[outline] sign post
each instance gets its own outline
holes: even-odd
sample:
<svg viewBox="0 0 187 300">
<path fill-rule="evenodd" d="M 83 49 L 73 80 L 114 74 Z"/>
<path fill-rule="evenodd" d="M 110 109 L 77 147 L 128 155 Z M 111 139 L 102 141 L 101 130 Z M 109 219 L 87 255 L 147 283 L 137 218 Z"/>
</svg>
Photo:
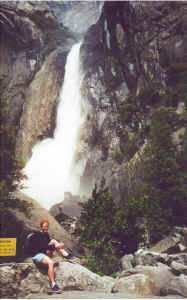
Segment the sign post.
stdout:
<svg viewBox="0 0 187 300">
<path fill-rule="evenodd" d="M 16 256 L 16 238 L 0 238 L 0 256 Z"/>
</svg>

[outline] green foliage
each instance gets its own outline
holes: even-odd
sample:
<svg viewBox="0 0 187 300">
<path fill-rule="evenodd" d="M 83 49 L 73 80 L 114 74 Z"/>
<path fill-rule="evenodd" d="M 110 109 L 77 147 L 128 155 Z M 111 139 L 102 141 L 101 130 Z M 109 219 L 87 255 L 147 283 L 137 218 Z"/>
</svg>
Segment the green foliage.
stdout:
<svg viewBox="0 0 187 300">
<path fill-rule="evenodd" d="M 116 271 L 116 267 L 115 263 L 119 257 L 125 253 L 131 253 L 135 251 L 138 245 L 142 240 L 146 229 L 150 235 L 150 242 L 155 243 L 168 234 L 173 226 L 187 225 L 187 132 L 186 128 L 187 120 L 187 114 L 186 110 L 187 104 L 187 70 L 186 66 L 179 62 L 174 62 L 169 58 L 165 64 L 167 71 L 167 87 L 164 93 L 160 93 L 159 89 L 155 86 L 151 85 L 140 92 L 138 96 L 134 96 L 130 95 L 120 107 L 119 112 L 119 120 L 121 137 L 123 138 L 123 132 L 128 132 L 125 137 L 125 142 L 124 149 L 119 148 L 117 148 L 113 158 L 120 164 L 124 159 L 129 160 L 133 157 L 142 144 L 146 142 L 141 182 L 135 186 L 133 193 L 119 208 L 115 205 L 107 188 L 104 188 L 104 182 L 100 185 L 99 190 L 96 185 L 91 197 L 83 207 L 81 218 L 82 227 L 81 232 L 81 243 L 92 251 L 92 256 L 89 258 L 88 267 L 92 270 L 101 274 L 111 274 Z M 177 114 L 176 109 L 181 101 L 185 106 L 184 112 Z M 174 133 L 183 128 L 184 132 L 174 143 Z M 141 220 L 144 220 L 145 227 L 140 225 Z"/>
<path fill-rule="evenodd" d="M 0 220 L 2 235 L 3 233 L 3 227 L 4 221 L 3 217 L 6 212 L 7 208 L 18 208 L 25 212 L 29 212 L 29 206 L 25 201 L 21 201 L 17 199 L 13 196 L 13 192 L 19 187 L 21 187 L 21 182 L 24 177 L 21 171 L 24 165 L 22 160 L 15 157 L 16 137 L 16 129 L 14 126 L 8 125 L 7 121 L 8 117 L 8 110 L 7 99 L 0 94 L 0 125 L 1 123 L 0 130 L 0 210 L 1 220 Z"/>
<path fill-rule="evenodd" d="M 83 228 L 87 230 L 82 232 L 81 239 L 87 246 L 93 249 L 96 254 L 99 248 L 105 241 L 109 241 L 111 237 L 113 216 L 112 216 L 111 212 L 115 213 L 116 207 L 110 194 L 105 186 L 105 182 L 103 179 L 98 189 L 96 184 L 92 192 L 92 196 L 87 202 L 82 204 L 83 209 L 81 215 L 80 221 Z M 102 217 L 105 216 L 105 218 Z"/>
<path fill-rule="evenodd" d="M 112 197 L 105 185 L 105 180 L 103 179 L 98 188 L 95 184 L 95 186 L 92 192 L 92 197 L 87 202 L 82 204 L 83 208 L 81 212 L 80 222 L 81 228 L 78 233 L 80 238 L 79 240 L 82 246 L 87 248 L 90 250 L 92 255 L 88 259 L 87 267 L 93 271 L 101 275 L 110 275 L 119 270 L 119 257 L 125 253 L 129 253 L 135 251 L 139 242 L 141 239 L 141 231 L 137 226 L 137 221 L 141 213 L 142 215 L 143 207 L 136 199 L 127 202 L 121 207 L 117 207 L 113 201 Z"/>
<path fill-rule="evenodd" d="M 143 176 L 140 184 L 134 188 L 134 196 L 128 199 L 123 212 L 119 211 L 118 213 L 126 216 L 128 210 L 127 206 L 136 199 L 137 205 L 131 208 L 136 216 L 143 214 L 147 221 L 147 225 L 151 233 L 151 241 L 153 242 L 158 240 L 168 233 L 172 225 L 183 225 L 187 223 L 186 211 L 187 205 L 187 161 L 186 134 L 187 114 L 186 110 L 187 104 L 187 68 L 184 59 L 175 59 L 169 54 L 163 51 L 161 54 L 161 64 L 166 70 L 166 84 L 165 93 L 161 93 L 156 85 L 152 85 L 140 91 L 138 96 L 130 95 L 121 106 L 119 112 L 119 122 L 128 133 L 129 138 L 124 147 L 123 154 L 126 160 L 130 160 L 143 143 L 147 143 L 145 155 L 146 159 L 143 165 L 142 172 Z M 182 128 L 185 128 L 185 134 L 179 138 L 174 142 L 173 133 Z M 179 114 L 175 112 L 179 103 L 184 103 L 186 109 Z M 124 217 L 126 224 L 121 224 L 122 227 L 129 228 L 129 223 L 128 218 Z M 143 208 L 140 211 L 140 202 Z M 131 228 L 134 233 L 136 228 Z"/>
<path fill-rule="evenodd" d="M 149 229 L 151 233 L 151 239 L 153 243 L 169 232 L 170 226 L 178 224 L 177 219 L 184 224 L 186 221 L 186 212 L 187 206 L 186 189 L 187 185 L 185 181 L 186 177 L 185 172 L 181 174 L 181 162 L 184 161 L 177 151 L 177 146 L 173 142 L 173 131 L 177 128 L 181 126 L 181 121 L 179 116 L 172 107 L 160 107 L 154 111 L 150 128 L 149 142 L 145 153 L 146 159 L 143 168 L 144 174 L 144 179 L 139 192 L 138 201 L 141 201 L 142 195 L 146 201 L 144 203 L 144 216 L 146 216 Z"/>
<path fill-rule="evenodd" d="M 119 207 L 116 206 L 107 188 L 105 188 L 105 181 L 103 180 L 99 187 L 95 186 L 90 199 L 84 204 L 80 219 L 82 227 L 80 231 L 80 243 L 91 250 L 92 255 L 89 259 L 88 266 L 91 270 L 100 274 L 110 275 L 117 270 L 117 262 L 119 257 L 125 253 L 131 253 L 135 251 L 142 240 L 145 232 L 145 227 L 140 225 L 141 219 L 145 221 L 146 228 L 150 234 L 150 242 L 153 243 L 159 240 L 169 233 L 171 226 L 176 225 L 187 224 L 186 212 L 187 208 L 187 163 L 187 142 L 181 145 L 182 150 L 178 151 L 179 144 L 173 143 L 173 132 L 181 128 L 185 125 L 185 117 L 177 114 L 175 108 L 171 107 L 161 106 L 154 109 L 152 113 L 152 119 L 146 131 L 147 137 L 147 144 L 145 154 L 146 158 L 142 167 L 142 172 L 144 176 L 141 183 L 137 186 L 133 196 L 128 199 Z"/>
<path fill-rule="evenodd" d="M 118 162 L 120 164 L 123 160 L 123 154 L 120 149 L 120 147 L 117 147 L 114 154 L 114 160 Z"/>
<path fill-rule="evenodd" d="M 142 230 L 138 225 L 138 220 L 142 215 L 143 217 L 144 205 L 144 201 L 140 199 L 133 198 L 126 201 L 125 202 L 121 207 L 119 207 L 114 216 L 114 228 L 115 236 L 116 240 L 118 240 L 122 253 L 131 253 L 137 250 L 138 245 L 140 242 L 142 238 Z"/>
<path fill-rule="evenodd" d="M 144 142 L 148 135 L 149 131 L 151 116 L 151 111 L 160 105 L 162 101 L 162 97 L 160 95 L 158 86 L 153 83 L 141 90 L 138 95 L 130 95 L 126 98 L 124 103 L 120 106 L 119 111 L 119 123 L 121 127 L 123 127 L 126 132 L 128 132 L 129 138 L 122 150 L 123 156 L 122 161 L 125 157 L 126 160 L 130 160 L 138 150 Z"/>
<path fill-rule="evenodd" d="M 97 272 L 108 275 L 116 271 L 118 267 L 118 261 L 114 253 L 114 246 L 115 242 L 114 235 L 114 215 L 116 212 L 116 206 L 108 190 L 105 186 L 105 180 L 103 179 L 100 184 L 99 189 L 96 184 L 92 192 L 92 196 L 87 202 L 82 204 L 83 210 L 82 208 L 80 220 L 81 225 L 80 236 L 80 240 L 81 244 L 91 250 L 92 255 L 89 259 L 88 267 L 92 269 L 92 271 Z"/>
<path fill-rule="evenodd" d="M 165 69 L 167 77 L 166 78 L 167 89 L 165 99 L 166 105 L 171 106 L 177 107 L 178 102 L 184 102 L 187 108 L 187 84 L 186 86 L 187 78 L 187 73 L 186 58 L 175 58 L 167 51 L 162 50 L 160 57 L 161 63 Z"/>
<path fill-rule="evenodd" d="M 161 100 L 157 86 L 153 84 L 145 88 L 140 91 L 139 95 L 135 96 L 129 96 L 126 100 L 124 104 L 122 104 L 119 110 L 119 119 L 120 123 L 124 126 L 128 126 L 132 131 L 136 133 L 143 129 L 147 124 L 147 123 L 150 119 L 149 112 L 151 107 L 153 107 L 159 104 Z"/>
</svg>

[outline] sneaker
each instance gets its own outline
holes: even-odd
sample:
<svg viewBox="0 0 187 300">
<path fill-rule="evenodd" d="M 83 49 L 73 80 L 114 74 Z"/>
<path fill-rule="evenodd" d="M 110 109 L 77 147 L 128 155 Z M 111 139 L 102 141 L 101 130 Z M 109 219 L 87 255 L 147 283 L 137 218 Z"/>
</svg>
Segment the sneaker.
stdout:
<svg viewBox="0 0 187 300">
<path fill-rule="evenodd" d="M 76 257 L 71 254 L 68 254 L 68 256 L 63 257 L 64 260 L 70 263 L 74 263 L 72 264 L 76 263 Z"/>
<path fill-rule="evenodd" d="M 57 293 L 61 293 L 62 291 L 58 286 L 56 283 L 52 288 L 51 286 L 51 292 Z"/>
<path fill-rule="evenodd" d="M 69 254 L 63 258 L 70 260 L 74 258 L 75 257 L 71 254 Z"/>
</svg>

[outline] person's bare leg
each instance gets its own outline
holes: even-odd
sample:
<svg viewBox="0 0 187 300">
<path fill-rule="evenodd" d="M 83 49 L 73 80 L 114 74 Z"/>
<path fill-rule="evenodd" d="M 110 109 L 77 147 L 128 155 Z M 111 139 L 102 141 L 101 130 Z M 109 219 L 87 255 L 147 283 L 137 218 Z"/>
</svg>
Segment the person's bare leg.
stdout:
<svg viewBox="0 0 187 300">
<path fill-rule="evenodd" d="M 50 283 L 53 284 L 55 283 L 54 274 L 54 264 L 52 260 L 47 256 L 46 256 L 42 259 L 41 263 L 48 266 L 48 275 Z"/>
</svg>

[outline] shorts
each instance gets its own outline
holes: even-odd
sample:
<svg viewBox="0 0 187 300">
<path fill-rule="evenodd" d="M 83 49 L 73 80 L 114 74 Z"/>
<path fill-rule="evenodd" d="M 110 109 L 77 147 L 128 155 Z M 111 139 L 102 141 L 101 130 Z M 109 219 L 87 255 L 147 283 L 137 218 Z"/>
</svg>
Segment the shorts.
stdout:
<svg viewBox="0 0 187 300">
<path fill-rule="evenodd" d="M 43 253 L 37 253 L 36 255 L 32 257 L 33 262 L 36 263 L 40 263 L 42 259 L 47 255 Z"/>
</svg>

